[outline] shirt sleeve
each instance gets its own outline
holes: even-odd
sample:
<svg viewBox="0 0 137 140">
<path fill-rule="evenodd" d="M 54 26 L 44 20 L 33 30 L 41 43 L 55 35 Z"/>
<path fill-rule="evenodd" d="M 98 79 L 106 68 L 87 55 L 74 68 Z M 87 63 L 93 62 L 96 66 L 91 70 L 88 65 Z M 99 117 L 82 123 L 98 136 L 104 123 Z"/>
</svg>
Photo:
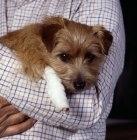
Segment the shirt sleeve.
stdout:
<svg viewBox="0 0 137 140">
<path fill-rule="evenodd" d="M 50 15 L 61 15 L 72 20 L 90 25 L 95 25 L 97 24 L 102 25 L 112 32 L 114 39 L 113 43 L 110 49 L 109 54 L 106 58 L 101 70 L 99 77 L 98 83 L 99 93 L 99 101 L 97 98 L 95 87 L 77 94 L 72 94 L 68 96 L 68 100 L 70 107 L 70 111 L 66 114 L 61 113 L 56 111 L 50 100 L 46 91 L 46 81 L 42 79 L 38 82 L 34 82 L 30 81 L 28 77 L 23 74 L 20 70 L 20 63 L 16 59 L 10 50 L 4 46 L 0 45 L 0 96 L 5 97 L 8 101 L 14 105 L 21 111 L 31 117 L 43 122 L 48 125 L 59 127 L 62 127 L 73 130 L 89 128 L 93 125 L 98 121 L 108 105 L 110 99 L 113 95 L 115 85 L 117 80 L 119 76 L 122 71 L 124 60 L 124 49 L 125 41 L 121 8 L 118 1 L 114 0 L 110 1 L 108 0 L 102 1 L 81 0 L 75 1 L 61 4 L 62 3 L 54 3 L 50 4 L 48 13 Z M 38 2 L 33 1 L 32 3 L 26 4 L 19 9 L 14 13 L 14 17 L 12 29 L 17 29 L 26 24 L 30 22 L 36 22 L 39 18 L 35 15 L 39 14 L 34 10 L 42 7 L 42 3 L 38 5 Z M 56 4 L 57 11 L 53 8 Z M 40 13 L 42 18 L 42 16 L 45 11 Z M 63 9 L 61 9 L 66 6 L 71 6 Z M 53 10 L 50 10 L 51 6 Z M 35 14 L 31 15 L 35 11 Z M 110 107 L 108 110 L 112 109 Z"/>
</svg>

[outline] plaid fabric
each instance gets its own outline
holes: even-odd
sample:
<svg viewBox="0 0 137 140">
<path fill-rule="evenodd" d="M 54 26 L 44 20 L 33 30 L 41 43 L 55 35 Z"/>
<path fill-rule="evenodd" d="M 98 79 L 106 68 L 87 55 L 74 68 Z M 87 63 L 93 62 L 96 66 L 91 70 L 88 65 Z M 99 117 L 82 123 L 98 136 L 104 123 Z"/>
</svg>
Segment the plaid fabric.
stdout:
<svg viewBox="0 0 137 140">
<path fill-rule="evenodd" d="M 114 89 L 118 78 L 122 71 L 124 62 L 125 44 L 125 40 L 122 15 L 120 4 L 118 0 L 11 0 L 3 1 L 5 0 L 0 0 L 0 35 L 4 35 L 8 31 L 18 29 L 26 25 L 31 23 L 40 22 L 42 18 L 46 15 L 63 15 L 64 17 L 72 20 L 90 25 L 95 25 L 97 24 L 105 26 L 108 30 L 112 32 L 114 39 L 114 41 L 109 52 L 109 54 L 106 58 L 99 76 L 98 86 L 100 91 L 99 98 L 99 105 L 97 100 L 96 91 L 93 86 L 91 89 L 79 94 L 70 95 L 68 99 L 70 106 L 70 111 L 67 115 L 56 111 L 54 107 L 50 101 L 48 95 L 46 91 L 46 81 L 42 80 L 35 82 L 31 82 L 20 70 L 20 64 L 13 55 L 9 49 L 2 45 L 0 45 L 0 95 L 6 98 L 10 102 L 15 105 L 18 109 L 29 116 L 34 118 L 38 120 L 36 124 L 30 129 L 20 134 L 8 137 L 2 138 L 0 140 L 21 140 L 83 140 L 104 140 L 105 138 L 106 126 L 105 122 L 108 115 L 110 111 L 112 104 Z"/>
</svg>

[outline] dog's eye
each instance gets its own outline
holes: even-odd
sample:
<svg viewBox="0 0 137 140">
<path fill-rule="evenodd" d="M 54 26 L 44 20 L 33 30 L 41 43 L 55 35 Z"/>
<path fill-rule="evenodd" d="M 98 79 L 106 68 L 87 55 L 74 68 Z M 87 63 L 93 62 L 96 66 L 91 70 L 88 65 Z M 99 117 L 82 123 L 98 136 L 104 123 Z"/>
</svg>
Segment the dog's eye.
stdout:
<svg viewBox="0 0 137 140">
<path fill-rule="evenodd" d="M 90 63 L 94 60 L 95 56 L 93 54 L 89 53 L 87 53 L 85 57 L 86 60 L 88 60 L 86 61 Z"/>
<path fill-rule="evenodd" d="M 63 53 L 59 55 L 60 59 L 64 62 L 66 63 L 70 61 L 70 55 L 65 53 Z"/>
</svg>

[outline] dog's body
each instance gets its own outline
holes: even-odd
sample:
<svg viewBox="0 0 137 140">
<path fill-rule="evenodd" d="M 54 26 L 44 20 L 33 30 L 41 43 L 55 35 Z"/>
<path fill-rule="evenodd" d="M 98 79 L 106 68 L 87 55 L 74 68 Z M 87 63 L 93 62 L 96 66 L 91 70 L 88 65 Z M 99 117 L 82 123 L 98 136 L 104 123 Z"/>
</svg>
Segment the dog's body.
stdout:
<svg viewBox="0 0 137 140">
<path fill-rule="evenodd" d="M 4 36 L 0 38 L 0 42 L 11 49 L 15 51 L 15 55 L 22 63 L 24 72 L 33 80 L 39 80 L 42 76 L 46 66 L 51 66 L 55 70 L 57 74 L 61 79 L 63 84 L 67 90 L 72 91 L 82 90 L 87 89 L 96 84 L 98 77 L 100 66 L 103 60 L 104 56 L 108 54 L 109 47 L 111 46 L 113 38 L 110 32 L 106 30 L 101 26 L 89 26 L 71 21 L 61 17 L 51 17 L 45 19 L 42 23 L 32 24 L 27 26 L 22 29 L 11 32 Z"/>
</svg>

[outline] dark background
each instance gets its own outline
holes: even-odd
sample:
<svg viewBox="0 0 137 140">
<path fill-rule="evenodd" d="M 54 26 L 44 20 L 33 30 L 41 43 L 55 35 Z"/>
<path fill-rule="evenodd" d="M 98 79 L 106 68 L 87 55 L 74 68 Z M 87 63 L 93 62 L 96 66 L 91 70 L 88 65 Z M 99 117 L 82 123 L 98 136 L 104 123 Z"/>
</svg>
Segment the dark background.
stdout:
<svg viewBox="0 0 137 140">
<path fill-rule="evenodd" d="M 131 119 L 136 119 L 137 121 L 137 7 L 136 0 L 120 0 L 123 13 L 124 22 L 126 39 L 126 46 L 125 63 L 123 72 L 120 77 L 117 83 L 117 85 L 115 89 L 114 99 L 113 106 L 112 110 L 109 116 L 109 118 Z"/>
<path fill-rule="evenodd" d="M 107 120 L 106 140 L 137 140 L 137 3 L 136 5 L 137 0 L 120 0 L 123 13 L 124 25 L 125 29 L 126 41 L 126 49 L 125 60 L 124 69 L 117 83 L 114 94 L 114 97 L 112 109 L 109 116 Z"/>
</svg>

